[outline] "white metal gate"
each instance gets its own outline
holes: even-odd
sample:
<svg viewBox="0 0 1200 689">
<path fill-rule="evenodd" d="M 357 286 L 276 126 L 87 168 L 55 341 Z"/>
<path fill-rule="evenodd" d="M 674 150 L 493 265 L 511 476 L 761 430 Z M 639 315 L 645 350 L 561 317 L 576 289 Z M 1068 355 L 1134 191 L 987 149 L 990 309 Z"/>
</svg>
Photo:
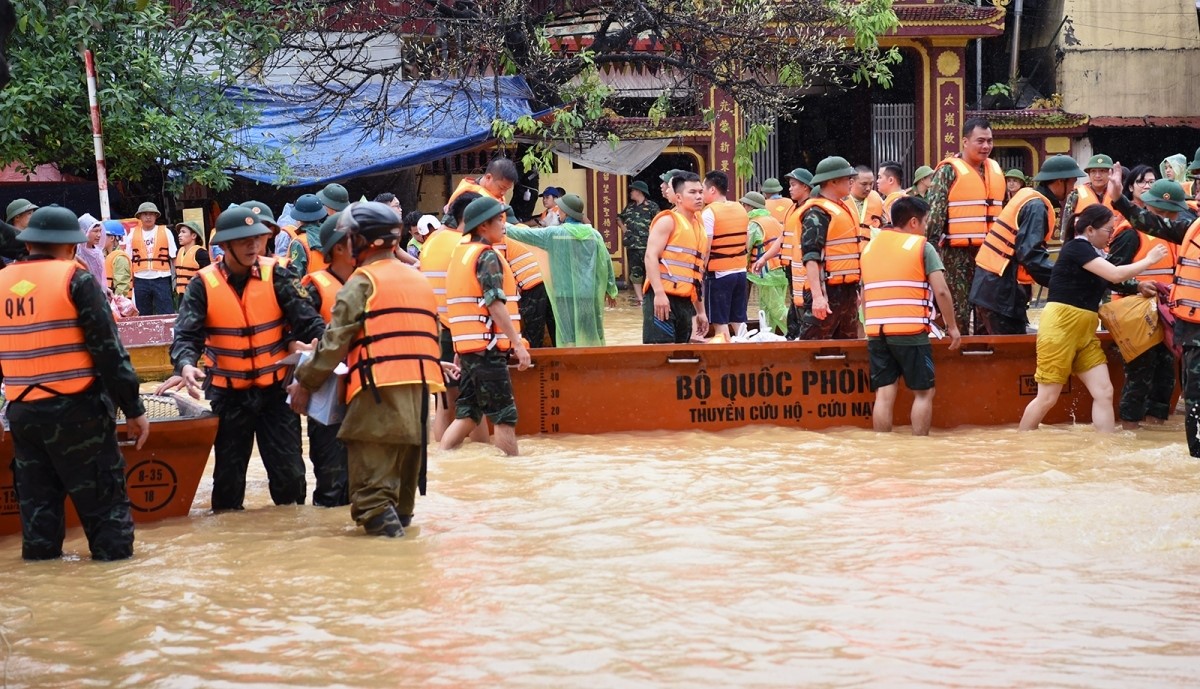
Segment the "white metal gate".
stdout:
<svg viewBox="0 0 1200 689">
<path fill-rule="evenodd" d="M 873 136 L 872 155 L 873 169 L 877 170 L 883 162 L 895 162 L 900 164 L 904 171 L 904 182 L 910 185 L 913 172 L 916 166 L 915 159 L 915 104 L 872 104 L 872 128 Z"/>
<path fill-rule="evenodd" d="M 746 191 L 761 189 L 762 180 L 773 177 L 777 178 L 791 170 L 779 171 L 778 129 L 781 120 L 775 120 L 767 123 L 772 127 L 767 139 L 764 149 L 752 155 L 754 174 L 752 178 L 744 181 Z M 746 128 L 752 123 L 768 121 L 764 114 L 748 111 L 743 121 Z M 745 127 L 741 133 L 744 138 L 746 133 Z"/>
</svg>

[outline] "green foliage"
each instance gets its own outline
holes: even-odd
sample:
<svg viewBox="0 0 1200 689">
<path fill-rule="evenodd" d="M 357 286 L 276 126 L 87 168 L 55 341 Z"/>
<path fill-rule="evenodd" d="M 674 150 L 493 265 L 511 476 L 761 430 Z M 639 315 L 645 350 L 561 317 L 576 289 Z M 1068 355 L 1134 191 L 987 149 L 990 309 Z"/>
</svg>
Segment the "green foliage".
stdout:
<svg viewBox="0 0 1200 689">
<path fill-rule="evenodd" d="M 257 120 L 257 113 L 226 98 L 223 86 L 239 82 L 280 43 L 281 25 L 261 19 L 287 9 L 290 3 L 265 0 L 234 3 L 194 0 L 187 16 L 172 17 L 169 3 L 162 0 L 25 0 L 16 7 L 20 18 L 8 49 L 13 80 L 0 95 L 0 164 L 15 163 L 28 169 L 43 163 L 57 163 L 63 171 L 94 178 L 94 159 L 83 50 L 91 49 L 96 63 L 98 96 L 110 179 L 136 182 L 145 177 L 167 179 L 167 186 L 177 189 L 194 180 L 218 190 L 230 186 L 230 172 L 240 153 L 282 169 L 284 162 L 279 156 L 236 140 L 234 133 Z M 311 18 L 307 10 L 297 5 L 295 17 Z"/>
<path fill-rule="evenodd" d="M 1014 94 L 1014 89 L 1009 83 L 1003 82 L 998 82 L 990 84 L 985 91 L 986 95 L 995 96 L 1002 96 L 1012 98 Z"/>
</svg>

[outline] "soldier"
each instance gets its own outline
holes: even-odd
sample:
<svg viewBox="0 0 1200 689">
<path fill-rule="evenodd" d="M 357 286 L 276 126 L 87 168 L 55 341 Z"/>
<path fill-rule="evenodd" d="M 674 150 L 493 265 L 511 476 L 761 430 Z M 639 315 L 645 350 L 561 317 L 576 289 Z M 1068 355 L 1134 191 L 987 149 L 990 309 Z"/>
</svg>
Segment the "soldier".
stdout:
<svg viewBox="0 0 1200 689">
<path fill-rule="evenodd" d="M 973 117 L 963 123 L 960 155 L 942 160 L 933 176 L 926 199 L 931 206 L 927 226 L 929 240 L 939 248 L 945 267 L 945 278 L 950 288 L 956 309 L 956 321 L 966 335 L 979 330 L 972 331 L 969 294 L 972 288 L 976 256 L 995 219 L 1005 204 L 1006 187 L 1002 171 L 998 163 L 990 157 L 993 147 L 993 136 L 990 124 L 985 118 Z"/>
<path fill-rule="evenodd" d="M 292 217 L 301 223 L 296 230 L 295 241 L 289 242 L 286 252 L 289 264 L 300 276 L 309 272 L 310 256 L 314 256 L 311 262 L 314 272 L 325 268 L 321 253 L 320 230 L 323 220 L 331 215 L 316 194 L 305 194 L 298 198 L 291 213 Z"/>
<path fill-rule="evenodd" d="M 913 182 L 913 186 L 908 189 L 907 193 L 911 196 L 917 196 L 926 199 L 932 180 L 934 172 L 932 168 L 923 165 L 918 167 L 914 172 Z"/>
<path fill-rule="evenodd" d="M 843 201 L 850 193 L 851 182 L 861 174 L 842 157 L 830 157 L 820 161 L 811 182 L 820 187 L 820 195 L 802 206 L 800 251 L 798 255 L 805 272 L 807 289 L 804 294 L 804 303 L 799 340 L 854 339 L 859 336 L 858 299 L 860 276 L 859 256 L 862 247 L 870 239 L 868 226 L 860 225 L 856 212 Z"/>
<path fill-rule="evenodd" d="M 55 559 L 62 555 L 65 495 L 69 494 L 84 527 L 93 559 L 103 561 L 123 559 L 132 556 L 134 526 L 125 484 L 125 464 L 117 443 L 114 406 L 128 418 L 127 431 L 140 450 L 151 430 L 138 391 L 140 386 L 97 278 L 74 262 L 75 246 L 85 240 L 73 212 L 52 205 L 36 210 L 18 239 L 26 244 L 29 257 L 0 271 L 0 290 L 9 306 L 0 313 L 0 371 L 10 402 L 6 411 L 14 441 L 13 473 L 23 532 L 22 557 L 27 560 Z"/>
<path fill-rule="evenodd" d="M 1046 160 L 1034 180 L 1041 183 L 1037 189 L 1026 188 L 1019 191 L 1000 213 L 979 250 L 970 296 L 971 303 L 975 306 L 976 324 L 981 334 L 996 335 L 1025 334 L 1027 329 L 1027 310 L 1033 282 L 1049 287 L 1052 265 L 1046 245 L 1055 229 L 1055 212 L 1082 172 L 1070 156 L 1056 155 Z"/>
<path fill-rule="evenodd" d="M 337 294 L 332 319 L 311 360 L 297 368 L 297 382 L 289 386 L 294 410 L 306 409 L 310 392 L 320 387 L 338 363 L 345 359 L 351 368 L 346 379 L 347 412 L 338 435 L 347 445 L 352 518 L 370 535 L 402 537 L 413 516 L 416 492 L 425 493 L 425 452 L 429 394 L 443 390 L 439 364 L 436 305 L 429 280 L 394 257 L 401 235 L 399 217 L 383 203 L 363 202 L 350 205 L 323 244 L 335 266 L 341 267 L 347 256 L 358 266 Z"/>
<path fill-rule="evenodd" d="M 1009 201 L 1019 190 L 1026 187 L 1028 183 L 1028 179 L 1022 170 L 1014 168 L 1005 173 L 1006 191 L 1005 202 Z"/>
<path fill-rule="evenodd" d="M 883 197 L 874 189 L 875 183 L 875 174 L 870 168 L 864 165 L 855 166 L 857 174 L 850 187 L 850 192 L 843 201 L 855 211 L 858 224 L 868 238 L 875 235 L 884 222 Z"/>
<path fill-rule="evenodd" d="M 1068 236 L 1067 228 L 1073 228 L 1075 215 L 1090 206 L 1099 203 L 1112 210 L 1112 201 L 1107 195 L 1107 188 L 1114 162 L 1109 156 L 1098 154 L 1091 157 L 1083 169 L 1088 178 L 1088 182 L 1076 186 L 1068 195 L 1063 203 L 1061 217 L 1055 233 L 1056 239 Z"/>
<path fill-rule="evenodd" d="M 511 457 L 519 454 L 515 433 L 517 412 L 507 365 L 509 351 L 516 354 L 520 371 L 530 366 L 529 353 L 520 335 L 515 277 L 504 258 L 491 247 L 503 240 L 506 215 L 511 209 L 492 198 L 484 197 L 471 202 L 464 211 L 462 228 L 471 239 L 454 247 L 448 271 L 446 290 L 449 320 L 454 346 L 462 371 L 455 420 L 442 436 L 442 450 L 456 449 L 486 415 L 495 427 L 494 444 Z"/>
<path fill-rule="evenodd" d="M 142 316 L 175 314 L 173 272 L 177 249 L 174 236 L 165 225 L 157 224 L 161 214 L 153 202 L 145 202 L 138 207 L 136 216 L 140 224 L 128 235 L 126 247 L 134 267 L 134 294 L 138 311 Z"/>
<path fill-rule="evenodd" d="M 1186 409 L 1185 419 L 1186 437 L 1190 456 L 1200 458 L 1200 348 L 1200 291 L 1196 286 L 1200 281 L 1200 233 L 1200 220 L 1191 220 L 1183 215 L 1186 197 L 1182 186 L 1169 180 L 1157 180 L 1140 197 L 1146 207 L 1141 209 L 1119 193 L 1123 171 L 1115 165 L 1109 189 L 1115 210 L 1124 216 L 1134 229 L 1179 245 L 1170 299 L 1171 311 L 1175 317 L 1174 336 L 1175 346 L 1182 349 L 1182 386 Z"/>
<path fill-rule="evenodd" d="M 311 303 L 328 327 L 333 318 L 333 308 L 339 291 L 354 272 L 356 265 L 350 242 L 346 241 L 348 228 L 338 226 L 341 213 L 326 217 L 320 228 L 320 241 L 327 264 L 325 269 L 307 274 L 300 281 L 306 289 Z M 326 425 L 310 417 L 305 425 L 309 443 L 309 453 L 316 484 L 312 498 L 314 505 L 329 507 L 349 505 L 347 469 L 347 448 L 338 437 L 342 423 Z M 297 404 L 293 395 L 293 408 Z"/>
<path fill-rule="evenodd" d="M 306 487 L 298 418 L 288 406 L 284 386 L 287 367 L 282 361 L 288 353 L 290 339 L 299 341 L 293 349 L 320 337 L 326 326 L 308 300 L 307 292 L 291 269 L 259 254 L 270 231 L 249 208 L 233 207 L 218 216 L 213 243 L 224 247 L 224 259 L 201 270 L 184 292 L 170 353 L 177 375 L 159 387 L 159 392 L 184 387 L 197 398 L 202 386 L 220 420 L 215 445 L 212 510 L 242 510 L 245 490 L 245 475 L 255 438 L 268 476 L 270 493 L 275 504 L 304 504 Z M 197 367 L 202 353 L 208 359 L 205 372 Z"/>
<path fill-rule="evenodd" d="M 645 280 L 645 269 L 644 262 L 646 246 L 650 226 L 654 218 L 660 211 L 659 206 L 649 198 L 649 189 L 646 183 L 639 180 L 632 183 L 629 190 L 630 202 L 618 215 L 618 220 L 623 232 L 623 243 L 626 253 L 627 278 L 636 304 L 641 307 L 643 295 L 643 284 Z"/>
</svg>

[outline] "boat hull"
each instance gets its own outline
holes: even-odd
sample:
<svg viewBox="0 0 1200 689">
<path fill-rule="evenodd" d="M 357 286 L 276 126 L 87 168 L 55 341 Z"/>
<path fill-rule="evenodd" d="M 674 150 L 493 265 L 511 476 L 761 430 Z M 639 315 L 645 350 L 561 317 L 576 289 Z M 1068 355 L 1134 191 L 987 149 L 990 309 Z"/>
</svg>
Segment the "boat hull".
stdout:
<svg viewBox="0 0 1200 689">
<path fill-rule="evenodd" d="M 869 385 L 869 361 L 865 340 L 743 344 L 624 346 L 597 348 L 533 350 L 534 366 L 526 371 L 511 370 L 519 414 L 518 434 L 683 430 L 720 430 L 760 424 L 815 430 L 842 427 L 870 428 L 874 396 Z M 962 350 L 951 352 L 944 341 L 933 343 L 936 378 L 933 421 L 935 427 L 1015 425 L 1029 401 L 1036 395 L 1036 335 L 964 338 Z M 1043 423 L 1090 422 L 1092 402 L 1083 385 L 1073 377 Z M 1104 341 L 1114 388 L 1119 391 L 1123 381 L 1123 364 L 1106 334 Z M 912 395 L 902 386 L 894 412 L 895 425 L 908 425 Z"/>
<path fill-rule="evenodd" d="M 126 485 L 136 523 L 145 523 L 188 514 L 208 461 L 217 430 L 217 417 L 200 406 L 187 399 L 144 395 L 151 418 L 151 432 L 144 447 L 138 450 L 131 441 L 119 438 L 126 465 Z M 0 535 L 20 533 L 21 529 L 18 505 L 10 466 L 13 458 L 12 433 L 6 433 L 0 443 Z M 179 412 L 172 417 L 155 418 L 150 405 L 160 406 L 173 403 Z M 79 526 L 79 519 L 69 498 L 66 502 L 67 527 Z M 123 422 L 118 428 L 119 434 L 124 430 Z"/>
</svg>

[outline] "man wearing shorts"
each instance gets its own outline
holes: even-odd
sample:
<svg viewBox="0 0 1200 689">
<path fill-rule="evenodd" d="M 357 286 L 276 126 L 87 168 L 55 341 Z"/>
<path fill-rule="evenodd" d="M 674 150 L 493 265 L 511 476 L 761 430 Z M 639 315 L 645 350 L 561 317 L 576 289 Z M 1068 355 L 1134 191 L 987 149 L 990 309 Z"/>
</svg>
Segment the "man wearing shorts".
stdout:
<svg viewBox="0 0 1200 689">
<path fill-rule="evenodd" d="M 455 449 L 480 424 L 485 414 L 495 426 L 494 444 L 511 457 L 519 454 L 515 433 L 517 413 L 507 366 L 509 351 L 516 355 L 519 370 L 526 370 L 530 364 L 530 355 L 521 337 L 516 281 L 511 269 L 501 254 L 491 247 L 504 239 L 506 214 L 511 213 L 511 208 L 490 197 L 482 197 L 471 202 L 464 211 L 461 227 L 470 239 L 455 246 L 447 273 L 446 292 L 450 330 L 461 369 L 459 393 L 456 405 L 456 419 L 444 433 L 441 444 L 443 450 Z"/>
<path fill-rule="evenodd" d="M 700 215 L 709 246 L 703 292 L 709 322 L 714 326 L 716 336 L 728 339 L 730 335 L 730 324 L 742 324 L 746 322 L 748 296 L 747 265 L 747 239 L 749 220 L 747 211 L 739 203 L 727 200 L 728 176 L 722 171 L 711 171 L 705 176 L 703 184 L 703 198 L 707 205 Z"/>
<path fill-rule="evenodd" d="M 951 351 L 959 348 L 960 338 L 951 294 L 944 278 L 944 267 L 933 245 L 925 240 L 929 205 L 919 197 L 907 196 L 896 200 L 892 207 L 892 226 L 885 227 L 862 251 L 861 270 L 872 391 L 876 394 L 873 410 L 873 427 L 878 432 L 891 432 L 899 378 L 903 375 L 906 386 L 915 394 L 910 416 L 913 436 L 928 435 L 931 424 L 935 377 L 929 334 L 933 317 L 931 296 L 936 299 L 938 310 L 945 316 Z"/>
</svg>

